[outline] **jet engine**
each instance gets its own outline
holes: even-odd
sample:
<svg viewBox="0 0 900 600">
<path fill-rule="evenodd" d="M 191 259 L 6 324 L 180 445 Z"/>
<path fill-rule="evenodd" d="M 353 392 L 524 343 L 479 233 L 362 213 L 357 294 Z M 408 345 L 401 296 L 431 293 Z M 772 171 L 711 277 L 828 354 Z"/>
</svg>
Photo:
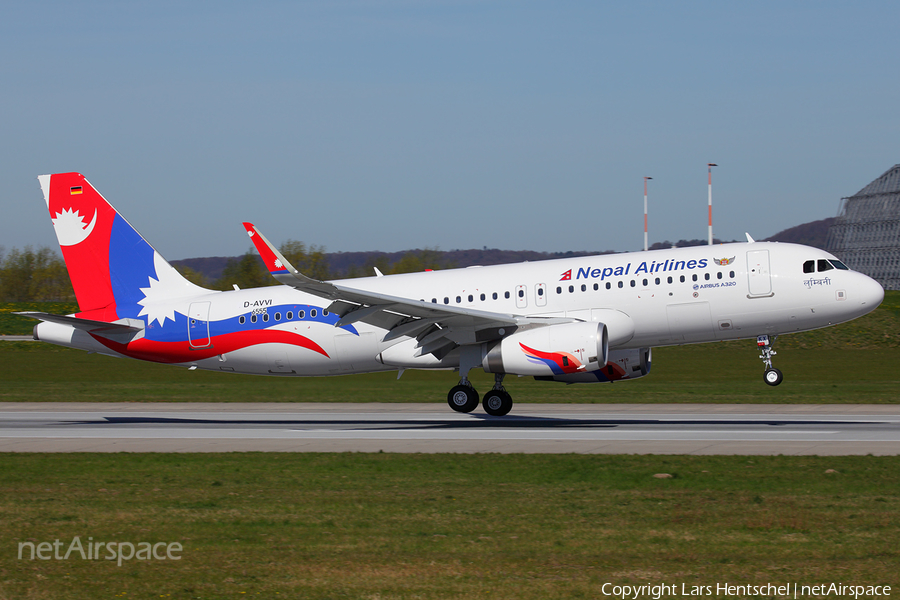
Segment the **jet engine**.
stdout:
<svg viewBox="0 0 900 600">
<path fill-rule="evenodd" d="M 533 328 L 513 333 L 488 349 L 481 365 L 487 373 L 510 373 L 520 375 L 549 376 L 586 373 L 598 370 L 608 362 L 608 332 L 605 324 L 594 322 L 579 322 Z"/>
<path fill-rule="evenodd" d="M 604 367 L 588 372 L 584 372 L 557 374 L 546 376 L 536 376 L 535 380 L 548 381 L 556 381 L 569 384 L 576 383 L 586 383 L 609 382 L 633 379 L 645 376 L 650 372 L 651 364 L 651 348 L 640 348 L 637 349 L 616 350 L 609 352 L 608 359 Z"/>
</svg>

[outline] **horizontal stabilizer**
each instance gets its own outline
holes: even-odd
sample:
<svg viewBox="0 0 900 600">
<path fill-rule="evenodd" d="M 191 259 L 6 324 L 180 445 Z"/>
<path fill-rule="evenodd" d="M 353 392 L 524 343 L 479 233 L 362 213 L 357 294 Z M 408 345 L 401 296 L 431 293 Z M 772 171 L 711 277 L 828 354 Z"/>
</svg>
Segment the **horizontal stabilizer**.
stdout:
<svg viewBox="0 0 900 600">
<path fill-rule="evenodd" d="M 67 325 L 91 334 L 107 338 L 120 343 L 126 343 L 144 336 L 144 322 L 137 319 L 123 319 L 114 323 L 84 319 L 76 317 L 39 312 L 28 311 L 26 312 L 15 312 L 14 314 L 57 324 Z"/>
</svg>

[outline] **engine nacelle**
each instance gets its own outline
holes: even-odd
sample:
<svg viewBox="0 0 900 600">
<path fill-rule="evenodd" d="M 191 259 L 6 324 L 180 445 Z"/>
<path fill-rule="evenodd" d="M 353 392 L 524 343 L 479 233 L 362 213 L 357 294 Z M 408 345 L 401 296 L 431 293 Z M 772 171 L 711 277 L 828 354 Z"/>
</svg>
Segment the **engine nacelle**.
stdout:
<svg viewBox="0 0 900 600">
<path fill-rule="evenodd" d="M 605 324 L 594 322 L 580 322 L 540 327 L 514 333 L 506 337 L 487 351 L 482 364 L 484 370 L 489 373 L 507 373 L 521 375 L 548 376 L 585 373 L 597 370 L 607 363 L 608 353 L 608 332 Z"/>
<path fill-rule="evenodd" d="M 535 377 L 536 380 L 561 382 L 569 384 L 574 383 L 586 383 L 609 382 L 634 379 L 647 375 L 650 371 L 652 350 L 648 348 L 639 348 L 641 349 L 614 350 L 609 353 L 608 361 L 603 368 L 588 372 Z"/>
</svg>

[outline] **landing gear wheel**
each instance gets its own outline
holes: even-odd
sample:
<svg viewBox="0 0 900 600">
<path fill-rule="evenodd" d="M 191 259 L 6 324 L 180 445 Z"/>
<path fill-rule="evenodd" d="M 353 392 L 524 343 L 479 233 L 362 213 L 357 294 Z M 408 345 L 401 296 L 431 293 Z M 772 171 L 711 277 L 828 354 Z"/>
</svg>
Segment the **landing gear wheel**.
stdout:
<svg viewBox="0 0 900 600">
<path fill-rule="evenodd" d="M 472 411 L 478 406 L 479 400 L 479 396 L 476 390 L 470 386 L 464 385 L 457 385 L 450 390 L 448 394 L 448 403 L 451 408 L 457 412 L 468 413 Z"/>
<path fill-rule="evenodd" d="M 771 386 L 776 386 L 780 384 L 783 380 L 783 374 L 779 369 L 775 368 L 769 368 L 764 373 L 764 379 L 765 383 Z"/>
<path fill-rule="evenodd" d="M 482 404 L 486 413 L 492 416 L 504 416 L 509 413 L 513 406 L 513 402 L 510 394 L 503 390 L 492 390 L 484 396 Z"/>
</svg>

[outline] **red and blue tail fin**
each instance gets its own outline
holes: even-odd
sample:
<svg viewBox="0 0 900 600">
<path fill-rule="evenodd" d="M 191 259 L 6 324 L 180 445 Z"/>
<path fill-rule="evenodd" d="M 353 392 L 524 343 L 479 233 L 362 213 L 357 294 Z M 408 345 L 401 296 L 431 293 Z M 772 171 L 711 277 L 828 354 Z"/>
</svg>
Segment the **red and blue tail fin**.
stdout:
<svg viewBox="0 0 900 600">
<path fill-rule="evenodd" d="M 109 322 L 126 318 L 138 318 L 147 314 L 147 305 L 202 292 L 201 288 L 187 281 L 147 243 L 141 235 L 78 172 L 38 176 L 70 277 L 82 317 Z"/>
</svg>

